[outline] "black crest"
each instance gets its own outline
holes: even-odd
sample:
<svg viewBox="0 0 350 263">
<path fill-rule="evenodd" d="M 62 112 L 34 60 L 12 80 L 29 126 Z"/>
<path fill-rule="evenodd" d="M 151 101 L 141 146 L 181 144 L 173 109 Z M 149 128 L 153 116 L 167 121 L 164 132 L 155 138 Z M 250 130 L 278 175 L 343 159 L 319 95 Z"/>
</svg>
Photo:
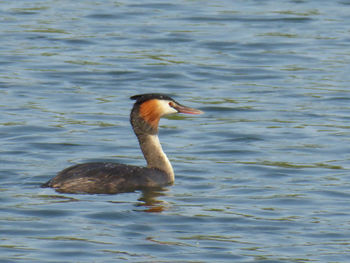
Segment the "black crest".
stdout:
<svg viewBox="0 0 350 263">
<path fill-rule="evenodd" d="M 149 93 L 147 94 L 143 94 L 131 96 L 130 99 L 135 100 L 137 104 L 141 104 L 146 101 L 153 99 L 166 100 L 174 101 L 174 102 L 176 101 L 169 96 L 165 94 L 155 93 Z"/>
</svg>

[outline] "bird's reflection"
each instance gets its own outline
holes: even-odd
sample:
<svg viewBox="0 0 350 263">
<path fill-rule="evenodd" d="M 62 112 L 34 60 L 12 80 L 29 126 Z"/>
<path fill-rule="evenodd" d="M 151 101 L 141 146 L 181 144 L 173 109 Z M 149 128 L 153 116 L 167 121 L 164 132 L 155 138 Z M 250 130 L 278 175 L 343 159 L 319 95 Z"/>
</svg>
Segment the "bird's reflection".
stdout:
<svg viewBox="0 0 350 263">
<path fill-rule="evenodd" d="M 166 191 L 169 189 L 163 188 L 158 188 L 156 189 L 147 189 L 142 191 L 142 195 L 141 196 L 138 200 L 139 202 L 135 206 L 144 208 L 140 211 L 154 213 L 159 213 L 164 211 L 168 209 L 170 204 L 166 202 L 159 199 L 157 198 L 162 196 L 166 196 Z"/>
</svg>

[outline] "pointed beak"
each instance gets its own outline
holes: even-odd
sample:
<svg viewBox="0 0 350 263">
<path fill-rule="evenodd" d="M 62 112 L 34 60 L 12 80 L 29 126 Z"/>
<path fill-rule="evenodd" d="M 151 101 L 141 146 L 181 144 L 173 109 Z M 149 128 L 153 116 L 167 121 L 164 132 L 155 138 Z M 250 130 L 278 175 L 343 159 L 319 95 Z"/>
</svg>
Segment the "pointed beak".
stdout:
<svg viewBox="0 0 350 263">
<path fill-rule="evenodd" d="M 175 104 L 174 102 L 173 108 L 177 110 L 180 113 L 191 114 L 195 114 L 195 115 L 204 113 L 203 111 L 196 109 L 188 107 L 178 104 Z"/>
</svg>

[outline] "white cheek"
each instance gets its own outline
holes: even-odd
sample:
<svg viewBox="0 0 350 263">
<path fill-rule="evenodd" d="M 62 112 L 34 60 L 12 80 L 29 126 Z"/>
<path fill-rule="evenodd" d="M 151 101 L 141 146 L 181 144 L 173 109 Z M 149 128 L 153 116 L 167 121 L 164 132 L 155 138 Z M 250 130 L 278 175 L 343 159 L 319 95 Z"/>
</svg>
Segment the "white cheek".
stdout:
<svg viewBox="0 0 350 263">
<path fill-rule="evenodd" d="M 172 101 L 163 100 L 160 100 L 159 103 L 159 105 L 161 109 L 162 115 L 166 115 L 170 114 L 177 113 L 177 110 L 176 110 L 170 106 L 169 107 L 169 103 Z"/>
</svg>

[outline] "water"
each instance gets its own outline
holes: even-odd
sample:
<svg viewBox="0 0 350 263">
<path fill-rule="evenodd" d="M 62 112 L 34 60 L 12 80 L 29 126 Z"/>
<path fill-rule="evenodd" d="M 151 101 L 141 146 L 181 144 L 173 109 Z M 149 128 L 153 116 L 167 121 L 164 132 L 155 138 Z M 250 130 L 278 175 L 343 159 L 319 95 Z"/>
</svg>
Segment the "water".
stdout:
<svg viewBox="0 0 350 263">
<path fill-rule="evenodd" d="M 350 68 L 349 1 L 172 1 L 2 1 L 0 15 L 0 144 L 1 209 L 0 214 L 0 262 L 337 262 L 348 262 L 350 258 L 349 227 L 350 178 L 349 173 Z M 186 105 L 204 110 L 205 115 L 170 117 L 161 121 L 160 138 L 176 172 L 176 184 L 162 191 L 113 195 L 83 195 L 61 194 L 38 187 L 65 167 L 77 163 L 95 160 L 113 161 L 137 165 L 145 165 L 128 120 L 129 111 L 132 105 L 129 96 L 147 92 L 165 92 Z"/>
</svg>

